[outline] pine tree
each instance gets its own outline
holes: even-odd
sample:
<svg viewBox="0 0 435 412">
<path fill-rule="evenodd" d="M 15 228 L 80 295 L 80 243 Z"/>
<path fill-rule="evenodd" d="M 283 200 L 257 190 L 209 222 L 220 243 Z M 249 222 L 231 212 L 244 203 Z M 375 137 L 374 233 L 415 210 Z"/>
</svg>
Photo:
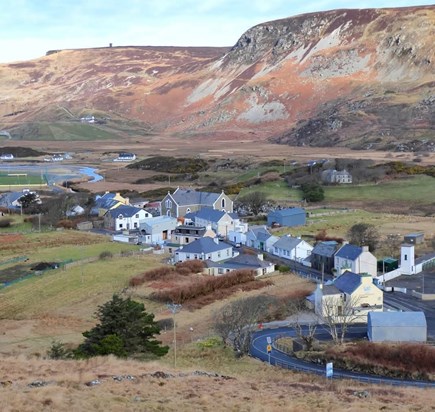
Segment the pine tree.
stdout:
<svg viewBox="0 0 435 412">
<path fill-rule="evenodd" d="M 113 295 L 113 299 L 98 307 L 96 315 L 100 322 L 92 329 L 83 333 L 85 340 L 76 350 L 76 356 L 85 358 L 95 356 L 113 354 L 120 357 L 152 355 L 157 356 L 163 356 L 167 353 L 169 348 L 166 346 L 162 346 L 160 341 L 155 340 L 154 335 L 159 334 L 160 330 L 158 325 L 154 320 L 154 314 L 146 312 L 143 304 L 132 300 L 130 298 L 124 299 L 117 295 Z"/>
</svg>

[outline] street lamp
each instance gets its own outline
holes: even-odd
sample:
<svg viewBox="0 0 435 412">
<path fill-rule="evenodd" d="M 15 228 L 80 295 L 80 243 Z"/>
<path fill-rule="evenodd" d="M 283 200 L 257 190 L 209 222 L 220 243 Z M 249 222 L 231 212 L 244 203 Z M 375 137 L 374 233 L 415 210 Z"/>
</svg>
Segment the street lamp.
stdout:
<svg viewBox="0 0 435 412">
<path fill-rule="evenodd" d="M 175 315 L 181 310 L 182 306 L 181 304 L 169 303 L 171 304 L 167 304 L 168 309 L 170 310 L 173 316 L 173 320 L 174 340 L 174 368 L 176 368 L 176 352 L 177 348 L 176 343 L 176 320 Z"/>
</svg>

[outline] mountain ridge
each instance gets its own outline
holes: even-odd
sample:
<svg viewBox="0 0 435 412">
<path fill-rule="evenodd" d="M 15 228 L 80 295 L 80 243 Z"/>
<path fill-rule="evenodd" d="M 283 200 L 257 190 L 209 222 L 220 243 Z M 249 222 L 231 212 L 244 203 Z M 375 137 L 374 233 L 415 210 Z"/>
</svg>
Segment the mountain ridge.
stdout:
<svg viewBox="0 0 435 412">
<path fill-rule="evenodd" d="M 106 117 L 138 122 L 146 130 L 153 133 L 167 133 L 183 136 L 202 135 L 207 139 L 219 134 L 231 138 L 249 134 L 278 143 L 300 146 L 343 146 L 359 149 L 403 150 L 407 151 L 434 150 L 435 78 L 435 51 L 430 38 L 435 38 L 435 6 L 419 6 L 415 7 L 378 9 L 344 9 L 305 14 L 260 24 L 248 29 L 231 48 L 133 46 L 54 51 L 41 58 L 30 61 L 0 65 L 0 128 L 8 131 L 14 139 L 30 139 L 29 124 L 60 121 L 57 107 L 62 107 L 79 117 L 85 113 L 100 113 Z M 120 139 L 126 135 L 119 129 Z"/>
</svg>

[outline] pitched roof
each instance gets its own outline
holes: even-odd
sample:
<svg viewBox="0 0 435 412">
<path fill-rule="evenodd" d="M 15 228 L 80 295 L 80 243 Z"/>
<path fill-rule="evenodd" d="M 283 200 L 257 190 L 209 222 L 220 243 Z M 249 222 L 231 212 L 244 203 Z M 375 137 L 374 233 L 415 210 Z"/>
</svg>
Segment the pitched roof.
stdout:
<svg viewBox="0 0 435 412">
<path fill-rule="evenodd" d="M 207 267 L 222 267 L 235 270 L 240 269 L 249 269 L 268 268 L 273 264 L 262 260 L 257 257 L 258 256 L 245 254 L 241 254 L 223 262 L 215 262 L 208 260 L 206 263 Z"/>
<path fill-rule="evenodd" d="M 185 218 L 188 218 L 193 220 L 195 218 L 203 219 L 212 222 L 219 222 L 226 213 L 225 211 L 217 210 L 214 209 L 210 207 L 204 207 L 200 209 L 200 210 L 186 214 Z"/>
<path fill-rule="evenodd" d="M 143 209 L 134 207 L 133 206 L 123 205 L 122 205 L 114 209 L 109 210 L 107 213 L 109 213 L 112 217 L 116 218 L 120 215 L 122 215 L 125 217 L 131 217 L 136 214 L 144 210 Z"/>
<path fill-rule="evenodd" d="M 338 244 L 336 241 L 323 241 L 325 242 L 320 242 L 316 244 L 312 251 L 312 255 L 316 255 L 328 257 L 332 257 L 334 254 L 337 248 Z"/>
<path fill-rule="evenodd" d="M 275 247 L 286 250 L 293 250 L 298 245 L 302 242 L 302 240 L 298 238 L 286 235 L 281 237 L 278 241 L 273 244 L 273 247 Z"/>
<path fill-rule="evenodd" d="M 176 250 L 176 252 L 191 253 L 198 253 L 196 254 L 205 253 L 210 253 L 218 251 L 225 250 L 233 247 L 225 242 L 217 242 L 213 239 L 209 237 L 202 237 Z"/>
<path fill-rule="evenodd" d="M 249 232 L 251 232 L 258 240 L 263 241 L 268 240 L 271 235 L 270 233 L 265 226 L 253 226 L 249 228 Z"/>
<path fill-rule="evenodd" d="M 175 192 L 171 194 L 171 195 L 178 205 L 182 206 L 195 205 L 205 205 L 212 206 L 214 204 L 221 194 L 220 193 L 200 192 L 190 189 L 182 189 L 178 188 Z"/>
<path fill-rule="evenodd" d="M 362 248 L 361 247 L 349 244 L 347 244 L 342 246 L 336 254 L 336 257 L 338 257 L 351 260 L 355 260 L 360 256 L 362 252 Z"/>
<path fill-rule="evenodd" d="M 279 209 L 272 211 L 271 214 L 276 214 L 284 217 L 287 216 L 291 216 L 299 214 L 304 214 L 306 213 L 304 209 L 297 207 L 292 207 L 294 208 Z"/>
<path fill-rule="evenodd" d="M 361 275 L 348 271 L 346 271 L 341 275 L 334 281 L 333 285 L 342 292 L 348 294 L 352 294 L 361 284 Z"/>
</svg>

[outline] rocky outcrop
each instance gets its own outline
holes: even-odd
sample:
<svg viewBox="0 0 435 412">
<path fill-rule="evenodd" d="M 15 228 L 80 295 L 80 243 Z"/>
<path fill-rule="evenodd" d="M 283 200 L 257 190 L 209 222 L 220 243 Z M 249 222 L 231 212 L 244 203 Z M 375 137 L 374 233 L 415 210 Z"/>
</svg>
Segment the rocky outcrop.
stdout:
<svg viewBox="0 0 435 412">
<path fill-rule="evenodd" d="M 307 14 L 261 24 L 246 31 L 232 48 L 120 47 L 79 50 L 56 50 L 37 60 L 0 66 L 0 129 L 9 133 L 12 139 L 39 137 L 47 130 L 41 122 L 56 123 L 61 129 L 63 124 L 77 122 L 83 116 L 91 114 L 103 120 L 97 127 L 115 132 L 116 137 L 168 132 L 173 134 L 235 137 L 247 133 L 282 144 L 327 146 L 334 145 L 395 150 L 399 148 L 432 150 L 435 139 L 434 120 L 435 48 L 432 40 L 435 36 L 435 6 L 383 9 L 340 10 Z"/>
</svg>

